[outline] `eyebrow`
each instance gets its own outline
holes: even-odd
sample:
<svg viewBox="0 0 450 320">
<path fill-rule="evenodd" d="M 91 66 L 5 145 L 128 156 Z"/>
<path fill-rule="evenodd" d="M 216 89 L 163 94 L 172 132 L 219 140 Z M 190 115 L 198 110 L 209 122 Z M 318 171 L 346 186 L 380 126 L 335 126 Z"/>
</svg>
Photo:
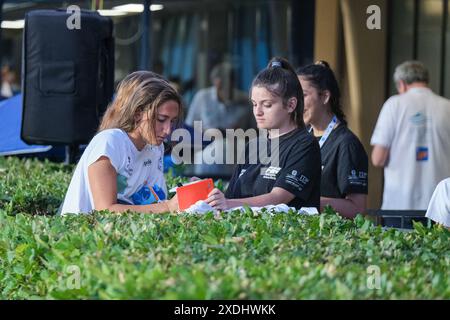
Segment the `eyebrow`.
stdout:
<svg viewBox="0 0 450 320">
<path fill-rule="evenodd" d="M 259 102 L 263 103 L 268 102 L 273 102 L 273 100 L 271 99 L 266 99 Z M 252 103 L 256 101 L 252 99 L 251 100 Z"/>
<path fill-rule="evenodd" d="M 169 117 L 171 116 L 164 114 L 157 114 L 157 117 L 161 117 L 165 119 L 171 118 Z M 172 120 L 177 120 L 178 118 L 178 116 L 175 117 L 174 116 Z"/>
<path fill-rule="evenodd" d="M 165 114 L 161 113 L 158 113 L 157 116 L 160 117 L 170 118 L 170 115 Z"/>
</svg>

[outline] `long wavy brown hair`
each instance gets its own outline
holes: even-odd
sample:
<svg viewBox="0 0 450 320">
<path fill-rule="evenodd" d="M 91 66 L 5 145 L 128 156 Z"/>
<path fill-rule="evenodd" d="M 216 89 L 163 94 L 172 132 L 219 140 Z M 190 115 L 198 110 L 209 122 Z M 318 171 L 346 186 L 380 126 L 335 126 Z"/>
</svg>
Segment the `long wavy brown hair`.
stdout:
<svg viewBox="0 0 450 320">
<path fill-rule="evenodd" d="M 177 119 L 176 127 L 179 127 L 183 118 L 182 111 L 183 110 L 181 97 L 168 81 L 161 76 L 153 72 L 147 71 L 137 71 L 130 74 L 123 79 L 118 86 L 116 97 L 108 107 L 103 117 L 100 125 L 98 131 L 115 128 L 121 129 L 126 132 L 130 132 L 137 128 L 139 116 L 146 111 L 150 124 L 150 128 L 155 128 L 158 107 L 164 103 L 172 100 L 178 103 L 179 107 L 179 115 Z M 150 137 L 155 140 L 155 132 L 151 129 Z"/>
</svg>

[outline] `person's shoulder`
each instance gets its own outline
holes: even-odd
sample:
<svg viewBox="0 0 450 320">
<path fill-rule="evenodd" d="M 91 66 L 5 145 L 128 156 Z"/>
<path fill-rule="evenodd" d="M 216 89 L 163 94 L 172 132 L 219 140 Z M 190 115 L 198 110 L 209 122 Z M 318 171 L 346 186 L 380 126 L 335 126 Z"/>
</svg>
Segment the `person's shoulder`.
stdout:
<svg viewBox="0 0 450 320">
<path fill-rule="evenodd" d="M 202 98 L 211 95 L 214 91 L 214 87 L 209 87 L 205 88 L 199 89 L 195 95 L 198 98 Z"/>
<path fill-rule="evenodd" d="M 81 159 L 84 159 L 85 164 L 89 165 L 96 161 L 100 155 L 108 157 L 111 161 L 111 162 L 117 171 L 123 158 L 127 153 L 128 149 L 126 138 L 132 143 L 127 136 L 126 132 L 125 132 L 120 129 L 106 129 L 97 133 L 92 139 L 86 148 L 83 154 Z"/>
<path fill-rule="evenodd" d="M 315 137 L 306 130 L 306 128 L 299 128 L 287 139 L 286 147 L 280 145 L 280 149 L 286 150 L 283 152 L 285 155 L 285 159 L 290 159 L 290 161 L 307 161 L 311 163 L 317 163 L 320 169 L 320 164 L 321 152 L 319 144 L 316 137 Z"/>
<path fill-rule="evenodd" d="M 335 129 L 337 130 L 338 136 L 337 141 L 339 145 L 344 147 L 340 149 L 346 149 L 359 150 L 365 153 L 366 153 L 365 149 L 359 138 L 345 125 L 342 125 Z"/>
<path fill-rule="evenodd" d="M 399 104 L 401 101 L 406 99 L 406 96 L 404 95 L 397 94 L 390 96 L 385 102 L 383 106 L 384 108 L 389 107 L 391 107 Z"/>
<path fill-rule="evenodd" d="M 109 138 L 121 139 L 125 138 L 125 133 L 123 130 L 115 128 L 111 128 L 113 129 L 106 129 L 99 132 L 95 135 L 93 139 L 111 139 Z"/>
<path fill-rule="evenodd" d="M 341 124 L 335 130 L 336 135 L 344 142 L 349 142 L 351 143 L 356 142 L 360 143 L 360 141 L 359 139 L 354 133 L 347 125 Z"/>
<path fill-rule="evenodd" d="M 320 149 L 317 139 L 304 128 L 299 128 L 295 130 L 295 131 L 292 135 L 288 137 L 289 143 L 295 148 L 303 149 L 304 148 L 316 148 Z"/>
<path fill-rule="evenodd" d="M 449 107 L 450 107 L 450 99 L 447 98 L 439 95 L 433 92 L 432 93 L 432 94 L 434 97 L 440 104 L 445 105 Z"/>
<path fill-rule="evenodd" d="M 439 182 L 436 188 L 436 189 L 441 188 L 445 188 L 446 190 L 450 190 L 450 177 L 448 178 L 447 178 Z"/>
<path fill-rule="evenodd" d="M 90 144 L 121 144 L 126 143 L 126 139 L 128 139 L 128 138 L 126 134 L 123 130 L 114 128 L 115 129 L 106 129 L 99 132 L 93 137 Z"/>
</svg>

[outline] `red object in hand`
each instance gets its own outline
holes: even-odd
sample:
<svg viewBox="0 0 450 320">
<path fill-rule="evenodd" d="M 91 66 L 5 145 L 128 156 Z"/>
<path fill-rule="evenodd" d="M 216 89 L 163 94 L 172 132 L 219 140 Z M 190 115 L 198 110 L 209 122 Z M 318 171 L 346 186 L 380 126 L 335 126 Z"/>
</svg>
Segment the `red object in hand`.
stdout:
<svg viewBox="0 0 450 320">
<path fill-rule="evenodd" d="M 191 205 L 195 204 L 198 200 L 206 200 L 209 193 L 213 190 L 214 186 L 213 180 L 210 177 L 209 179 L 201 180 L 176 188 L 176 192 L 178 197 L 178 201 L 179 209 L 182 210 L 188 209 Z"/>
</svg>

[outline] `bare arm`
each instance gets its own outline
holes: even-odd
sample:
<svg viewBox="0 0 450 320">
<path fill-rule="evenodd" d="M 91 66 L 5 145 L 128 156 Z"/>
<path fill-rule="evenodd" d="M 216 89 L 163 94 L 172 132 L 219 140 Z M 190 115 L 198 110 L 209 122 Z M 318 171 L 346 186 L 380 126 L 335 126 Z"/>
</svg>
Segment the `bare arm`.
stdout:
<svg viewBox="0 0 450 320">
<path fill-rule="evenodd" d="M 110 161 L 107 157 L 102 156 L 94 163 L 89 166 L 88 171 L 88 175 L 89 183 L 94 202 L 94 210 L 108 210 L 114 212 L 123 212 L 128 210 L 136 212 L 149 213 L 163 213 L 178 210 L 178 202 L 176 196 L 168 201 L 147 205 L 125 205 L 117 203 L 117 173 Z"/>
<path fill-rule="evenodd" d="M 321 197 L 320 202 L 321 212 L 324 208 L 327 204 L 332 207 L 343 217 L 353 219 L 358 213 L 362 213 L 366 210 L 367 202 L 367 194 L 350 194 L 344 199 L 333 198 Z"/>
<path fill-rule="evenodd" d="M 385 167 L 388 163 L 389 152 L 389 148 L 387 148 L 381 145 L 375 145 L 372 151 L 371 157 L 373 165 L 376 167 Z"/>
<path fill-rule="evenodd" d="M 260 207 L 268 205 L 275 205 L 283 203 L 288 203 L 296 197 L 293 194 L 279 187 L 274 187 L 271 192 L 266 194 L 253 197 L 238 199 L 226 199 L 224 195 L 220 190 L 216 189 L 212 190 L 209 195 L 205 202 L 206 202 L 216 209 L 220 210 L 224 210 L 245 205 Z"/>
</svg>

